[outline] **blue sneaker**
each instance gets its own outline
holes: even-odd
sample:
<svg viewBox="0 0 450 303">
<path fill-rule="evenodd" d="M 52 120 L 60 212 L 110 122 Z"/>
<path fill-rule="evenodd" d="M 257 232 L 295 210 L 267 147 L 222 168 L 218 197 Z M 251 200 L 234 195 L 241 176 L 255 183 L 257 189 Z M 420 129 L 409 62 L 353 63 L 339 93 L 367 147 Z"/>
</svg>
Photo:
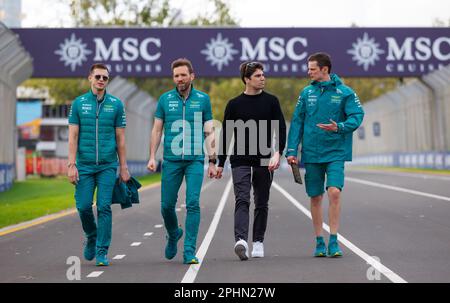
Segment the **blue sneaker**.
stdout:
<svg viewBox="0 0 450 303">
<path fill-rule="evenodd" d="M 177 252 L 177 244 L 179 240 L 182 236 L 183 234 L 183 230 L 180 228 L 178 228 L 177 232 L 177 236 L 173 238 L 169 236 L 165 237 L 167 238 L 167 244 L 165 250 L 165 257 L 170 260 L 174 258 L 176 256 Z"/>
<path fill-rule="evenodd" d="M 328 248 L 328 256 L 333 257 L 342 257 L 343 255 L 343 254 L 338 244 L 337 237 L 337 235 L 330 235 L 330 238 Z"/>
<path fill-rule="evenodd" d="M 314 253 L 314 257 L 326 257 L 326 252 L 327 254 L 326 247 L 323 237 L 316 237 L 316 248 Z"/>
<path fill-rule="evenodd" d="M 199 261 L 197 257 L 193 256 L 188 256 L 186 257 L 186 255 L 184 258 L 184 262 L 182 263 L 187 264 L 199 264 Z"/>
<path fill-rule="evenodd" d="M 93 260 L 95 258 L 96 250 L 96 237 L 91 237 L 86 240 L 84 244 L 84 250 L 83 254 L 85 259 L 89 261 Z"/>
<path fill-rule="evenodd" d="M 101 253 L 96 255 L 96 266 L 109 266 L 109 262 L 106 253 Z"/>
</svg>

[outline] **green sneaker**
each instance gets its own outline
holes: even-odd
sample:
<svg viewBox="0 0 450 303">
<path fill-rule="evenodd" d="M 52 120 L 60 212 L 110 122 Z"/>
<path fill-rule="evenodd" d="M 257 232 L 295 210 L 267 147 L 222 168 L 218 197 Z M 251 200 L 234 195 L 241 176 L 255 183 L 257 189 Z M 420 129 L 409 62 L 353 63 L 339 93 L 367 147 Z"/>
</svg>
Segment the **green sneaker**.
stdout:
<svg viewBox="0 0 450 303">
<path fill-rule="evenodd" d="M 316 248 L 314 253 L 314 257 L 326 257 L 326 246 L 323 237 L 319 236 L 321 237 L 316 237 Z"/>
<path fill-rule="evenodd" d="M 96 259 L 96 266 L 109 266 L 109 262 L 106 254 L 104 253 L 99 253 L 101 254 L 97 254 Z"/>
<path fill-rule="evenodd" d="M 328 247 L 328 256 L 333 257 L 342 257 L 343 255 L 343 254 L 338 244 L 337 237 L 337 235 L 330 235 L 330 239 Z"/>
<path fill-rule="evenodd" d="M 197 257 L 193 256 L 189 257 L 185 257 L 184 260 L 184 262 L 182 263 L 187 264 L 199 264 L 199 261 Z"/>
<path fill-rule="evenodd" d="M 84 244 L 84 250 L 83 254 L 85 259 L 89 261 L 93 260 L 95 258 L 96 252 L 96 237 L 91 237 L 87 239 Z"/>
<path fill-rule="evenodd" d="M 167 236 L 167 244 L 165 250 L 165 257 L 170 260 L 174 258 L 176 256 L 177 252 L 177 244 L 179 240 L 182 236 L 183 234 L 183 230 L 180 228 L 178 228 L 176 237 L 173 237 Z"/>
</svg>

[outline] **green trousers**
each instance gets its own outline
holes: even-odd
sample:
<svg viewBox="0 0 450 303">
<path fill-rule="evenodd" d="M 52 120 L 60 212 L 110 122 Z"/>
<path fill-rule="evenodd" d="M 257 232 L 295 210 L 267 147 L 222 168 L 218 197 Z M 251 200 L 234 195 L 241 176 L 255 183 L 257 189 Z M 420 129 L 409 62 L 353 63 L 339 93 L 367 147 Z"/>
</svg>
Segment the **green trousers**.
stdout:
<svg viewBox="0 0 450 303">
<path fill-rule="evenodd" d="M 83 230 L 87 238 L 96 238 L 96 250 L 97 254 L 102 253 L 107 253 L 111 240 L 112 223 L 111 200 L 116 177 L 117 163 L 110 163 L 112 164 L 92 165 L 89 166 L 80 164 L 77 167 L 79 175 L 79 180 L 75 192 L 76 207 L 78 211 L 81 221 Z M 92 207 L 93 203 L 94 190 L 97 189 L 97 225 L 96 223 Z"/>
<path fill-rule="evenodd" d="M 161 212 L 163 217 L 166 230 L 170 236 L 175 236 L 178 226 L 178 220 L 175 209 L 178 198 L 178 192 L 184 177 L 186 180 L 186 212 L 184 250 L 184 256 L 195 256 L 197 236 L 200 222 L 200 210 L 199 201 L 204 172 L 204 162 L 199 160 L 187 161 L 172 161 L 164 160 L 162 166 L 161 207 Z"/>
</svg>

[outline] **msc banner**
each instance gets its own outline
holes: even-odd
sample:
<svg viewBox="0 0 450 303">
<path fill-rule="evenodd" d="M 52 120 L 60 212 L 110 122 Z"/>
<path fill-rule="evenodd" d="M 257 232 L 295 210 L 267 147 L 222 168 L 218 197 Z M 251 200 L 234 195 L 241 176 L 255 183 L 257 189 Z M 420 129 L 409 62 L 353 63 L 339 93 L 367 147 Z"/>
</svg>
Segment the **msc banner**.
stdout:
<svg viewBox="0 0 450 303">
<path fill-rule="evenodd" d="M 196 74 L 201 77 L 236 77 L 239 73 L 238 66 L 242 61 L 255 60 L 264 63 L 266 73 L 272 77 L 305 76 L 307 71 L 307 57 L 314 52 L 325 51 L 332 55 L 334 72 L 347 77 L 393 76 L 398 77 L 419 76 L 440 68 L 450 63 L 450 28 L 160 28 L 156 29 L 134 28 L 97 28 L 75 29 L 66 28 L 62 29 L 13 29 L 19 36 L 24 46 L 34 59 L 34 77 L 86 77 L 90 65 L 95 62 L 103 62 L 109 65 L 113 75 L 119 75 L 125 77 L 164 77 L 171 76 L 170 63 L 175 59 L 181 57 L 189 58 L 193 63 Z"/>
</svg>

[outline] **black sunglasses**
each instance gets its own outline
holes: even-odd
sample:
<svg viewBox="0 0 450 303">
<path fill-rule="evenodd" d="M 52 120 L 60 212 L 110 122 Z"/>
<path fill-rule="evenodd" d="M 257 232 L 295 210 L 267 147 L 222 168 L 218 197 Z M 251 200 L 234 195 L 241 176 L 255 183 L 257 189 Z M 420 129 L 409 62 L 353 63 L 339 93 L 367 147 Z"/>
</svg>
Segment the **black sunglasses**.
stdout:
<svg viewBox="0 0 450 303">
<path fill-rule="evenodd" d="M 96 75 L 93 77 L 97 80 L 103 79 L 101 80 L 105 81 L 108 81 L 109 79 L 109 77 L 107 76 L 100 75 Z"/>
</svg>

